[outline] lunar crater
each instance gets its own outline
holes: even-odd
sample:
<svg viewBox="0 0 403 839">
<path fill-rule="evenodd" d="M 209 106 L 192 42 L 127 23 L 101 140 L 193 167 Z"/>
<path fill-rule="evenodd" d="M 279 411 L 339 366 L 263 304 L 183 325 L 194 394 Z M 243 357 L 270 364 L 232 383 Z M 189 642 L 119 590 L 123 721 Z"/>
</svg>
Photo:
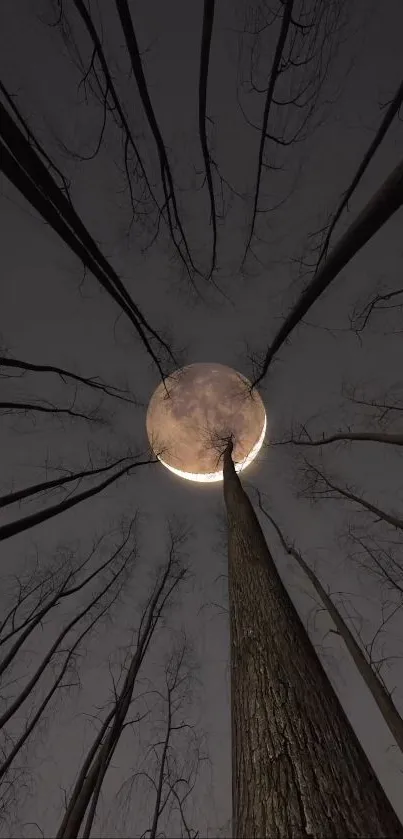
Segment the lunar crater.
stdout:
<svg viewBox="0 0 403 839">
<path fill-rule="evenodd" d="M 150 401 L 146 421 L 147 433 L 154 453 L 167 468 L 188 479 L 198 481 L 217 481 L 222 479 L 222 465 L 216 439 L 234 435 L 233 458 L 238 472 L 246 467 L 256 456 L 263 442 L 266 429 L 266 415 L 262 399 L 256 390 L 252 391 L 248 380 L 232 368 L 217 364 L 198 363 L 187 366 L 178 370 L 157 387 Z"/>
</svg>

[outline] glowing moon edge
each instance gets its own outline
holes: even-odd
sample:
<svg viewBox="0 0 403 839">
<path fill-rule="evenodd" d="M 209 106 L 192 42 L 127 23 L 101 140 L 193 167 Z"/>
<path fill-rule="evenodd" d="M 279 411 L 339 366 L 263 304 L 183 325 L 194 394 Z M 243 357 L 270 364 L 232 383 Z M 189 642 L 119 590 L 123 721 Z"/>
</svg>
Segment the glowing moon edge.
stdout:
<svg viewBox="0 0 403 839">
<path fill-rule="evenodd" d="M 175 474 L 187 480 L 205 483 L 217 482 L 223 480 L 223 470 L 209 473 L 195 473 L 182 471 L 170 465 L 157 455 L 158 458 L 163 465 L 169 470 Z M 266 434 L 267 422 L 266 414 L 265 412 L 263 427 L 261 434 L 249 453 L 243 460 L 235 464 L 235 468 L 236 472 L 240 472 L 246 468 L 256 457 L 263 443 Z"/>
</svg>

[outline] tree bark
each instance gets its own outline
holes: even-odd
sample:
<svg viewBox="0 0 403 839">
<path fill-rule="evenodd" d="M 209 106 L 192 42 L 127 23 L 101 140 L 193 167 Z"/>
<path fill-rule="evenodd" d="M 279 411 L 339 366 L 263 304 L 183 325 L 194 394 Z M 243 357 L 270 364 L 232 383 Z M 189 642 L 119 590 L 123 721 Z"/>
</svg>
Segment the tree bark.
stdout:
<svg viewBox="0 0 403 839">
<path fill-rule="evenodd" d="M 229 443 L 224 455 L 224 494 L 228 518 L 228 563 L 231 646 L 231 686 L 233 793 L 233 834 L 237 839 L 270 837 L 323 839 L 327 837 L 403 837 L 403 829 L 374 772 L 341 706 L 279 576 L 252 506 L 235 471 Z"/>
<path fill-rule="evenodd" d="M 294 558 L 305 573 L 316 591 L 334 623 L 340 636 L 343 640 L 359 672 L 377 705 L 394 739 L 403 753 L 403 721 L 390 695 L 372 667 L 339 611 L 317 577 L 298 550 L 287 543 L 279 526 L 269 513 L 263 507 L 259 492 L 259 507 L 272 524 L 278 535 L 285 551 Z"/>
</svg>

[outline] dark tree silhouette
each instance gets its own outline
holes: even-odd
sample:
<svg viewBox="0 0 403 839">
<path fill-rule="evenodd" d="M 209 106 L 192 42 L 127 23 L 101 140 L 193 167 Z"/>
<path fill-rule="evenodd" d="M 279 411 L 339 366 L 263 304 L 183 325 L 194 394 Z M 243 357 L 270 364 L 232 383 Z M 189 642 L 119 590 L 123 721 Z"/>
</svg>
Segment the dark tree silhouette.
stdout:
<svg viewBox="0 0 403 839">
<path fill-rule="evenodd" d="M 213 26 L 215 6 L 215 0 L 204 0 L 204 7 L 200 63 L 199 90 L 199 133 L 205 169 L 205 173 L 208 189 L 210 201 L 210 219 L 213 230 L 213 241 L 211 265 L 208 277 L 210 279 L 216 267 L 217 261 L 217 218 L 211 162 L 208 146 L 206 130 L 206 110 L 208 75 L 210 50 Z"/>
<path fill-rule="evenodd" d="M 323 605 L 329 614 L 340 636 L 343 640 L 359 672 L 372 695 L 388 727 L 402 752 L 403 752 L 403 721 L 397 709 L 389 692 L 368 659 L 331 598 L 314 572 L 297 549 L 287 542 L 278 524 L 263 504 L 261 493 L 255 487 L 258 497 L 259 508 L 270 522 L 276 531 L 284 550 L 295 560 L 305 573 L 318 595 Z"/>
<path fill-rule="evenodd" d="M 118 275 L 103 255 L 63 191 L 57 184 L 32 144 L 31 138 L 27 139 L 4 105 L 0 101 L 0 123 L 1 165 L 6 176 L 59 235 L 80 260 L 93 274 L 102 286 L 121 308 L 130 320 L 163 378 L 164 371 L 151 343 L 153 338 L 173 362 L 175 359 L 170 348 L 151 326 L 131 297 Z"/>
<path fill-rule="evenodd" d="M 192 258 L 179 214 L 173 178 L 165 146 L 149 95 L 132 18 L 127 0 L 115 0 L 116 6 L 120 20 L 134 76 L 143 106 L 157 149 L 159 159 L 161 179 L 164 193 L 165 202 L 168 212 L 168 224 L 173 241 L 177 242 L 174 225 L 179 229 L 180 241 L 177 245 L 181 258 L 188 271 L 197 271 Z M 182 244 L 186 253 L 180 249 Z"/>
<path fill-rule="evenodd" d="M 296 446 L 321 447 L 336 442 L 377 442 L 389 445 L 403 446 L 403 434 L 395 433 L 371 432 L 359 431 L 355 432 L 349 430 L 337 432 L 314 439 L 311 438 L 305 428 L 301 428 L 301 435 L 297 437 L 293 436 L 280 442 L 283 444 L 291 444 Z"/>
<path fill-rule="evenodd" d="M 17 376 L 21 377 L 27 372 L 52 373 L 60 377 L 63 382 L 70 381 L 83 385 L 88 388 L 102 392 L 111 397 L 135 405 L 140 404 L 126 390 L 104 383 L 97 377 L 84 377 L 62 368 L 52 365 L 41 365 L 19 359 L 4 356 L 0 358 L 0 368 L 3 367 L 7 369 L 24 371 Z M 0 378 L 7 377 L 7 373 L 1 373 Z"/>
<path fill-rule="evenodd" d="M 53 506 L 29 515 L 0 527 L 0 541 L 6 540 L 17 534 L 36 526 L 53 517 L 58 515 L 101 492 L 121 477 L 137 467 L 159 462 L 156 458 L 150 458 L 146 460 L 137 460 L 128 464 L 109 477 L 101 483 L 74 496 L 71 496 Z"/>
<path fill-rule="evenodd" d="M 385 511 L 356 493 L 349 488 L 340 486 L 328 477 L 323 470 L 319 468 L 304 458 L 304 463 L 303 472 L 305 483 L 303 490 L 303 494 L 307 497 L 314 499 L 346 499 L 363 508 L 373 515 L 377 520 L 381 520 L 395 528 L 403 531 L 403 519 Z"/>
<path fill-rule="evenodd" d="M 353 257 L 377 232 L 400 207 L 403 203 L 403 163 L 401 161 L 334 247 L 327 259 L 319 269 L 296 302 L 272 341 L 265 355 L 260 372 L 253 382 L 253 386 L 257 386 L 264 378 L 276 354 L 305 315 Z"/>
<path fill-rule="evenodd" d="M 58 837 L 77 837 L 86 816 L 83 836 L 89 837 L 103 781 L 124 729 L 127 716 L 132 703 L 134 687 L 149 647 L 162 616 L 174 592 L 185 577 L 187 570 L 181 560 L 180 554 L 181 548 L 186 538 L 186 533 L 170 526 L 170 541 L 167 561 L 157 572 L 155 582 L 135 633 L 137 639 L 130 652 L 130 662 L 125 669 L 126 673 L 122 687 L 116 692 L 113 707 L 106 717 L 83 763 L 66 808 L 65 814 L 57 834 Z"/>
</svg>

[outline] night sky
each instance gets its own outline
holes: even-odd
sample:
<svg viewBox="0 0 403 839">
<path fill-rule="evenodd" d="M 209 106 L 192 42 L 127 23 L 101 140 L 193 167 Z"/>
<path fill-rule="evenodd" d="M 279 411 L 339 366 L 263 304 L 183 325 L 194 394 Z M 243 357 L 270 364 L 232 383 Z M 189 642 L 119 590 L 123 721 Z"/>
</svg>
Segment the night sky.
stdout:
<svg viewBox="0 0 403 839">
<path fill-rule="evenodd" d="M 104 111 L 91 90 L 82 84 L 78 53 L 88 68 L 92 51 L 73 4 L 62 4 L 71 29 L 57 27 L 58 3 L 3 0 L 0 11 L 0 77 L 37 138 L 68 179 L 75 209 L 153 328 L 172 345 L 178 365 L 200 362 L 226 364 L 253 380 L 258 362 L 306 282 L 309 235 L 322 228 L 350 182 L 401 80 L 402 2 L 351 2 L 306 138 L 292 146 L 271 148 L 270 163 L 284 169 L 264 171 L 254 248 L 240 268 L 250 227 L 260 134 L 249 123 L 261 124 L 265 97 L 248 89 L 252 37 L 244 36 L 246 4 L 225 0 L 216 7 L 209 70 L 207 103 L 209 151 L 224 179 L 224 213 L 218 218 L 217 267 L 211 282 L 199 275 L 188 278 L 163 226 L 155 242 L 155 216 L 132 220 L 120 133 L 109 112 L 97 154 Z M 314 437 L 340 430 L 378 429 L 375 412 L 346 398 L 352 389 L 371 398 L 395 395 L 403 406 L 401 306 L 375 313 L 359 335 L 351 328 L 352 318 L 376 294 L 401 287 L 403 218 L 401 209 L 346 267 L 284 345 L 259 388 L 267 414 L 266 444 L 243 476 L 244 486 L 256 485 L 265 495 L 268 508 L 326 585 L 343 614 L 368 643 L 399 599 L 366 567 L 358 566 L 345 535 L 350 525 L 372 533 L 393 551 L 397 569 L 403 563 L 399 533 L 345 500 L 332 499 L 314 504 L 304 496 L 303 457 L 324 468 L 337 484 L 350 487 L 383 509 L 403 517 L 402 454 L 398 447 L 371 443 L 342 444 L 313 450 L 276 444 L 306 424 Z M 192 715 L 206 733 L 211 761 L 203 764 L 190 806 L 191 826 L 203 836 L 229 836 L 231 808 L 229 686 L 225 540 L 221 484 L 199 485 L 184 481 L 157 463 L 142 467 L 71 510 L 0 544 L 4 609 L 13 579 L 38 560 L 42 565 L 63 559 L 63 552 L 88 549 L 94 538 L 139 511 L 139 561 L 132 583 L 112 621 L 96 632 L 80 665 L 81 691 L 73 688 L 52 707 L 26 758 L 36 777 L 22 792 L 17 816 L 12 810 L 0 825 L 3 836 L 55 836 L 63 810 L 63 791 L 70 788 L 94 734 L 93 715 L 109 700 L 111 685 L 108 658 L 121 652 L 166 546 L 166 519 L 179 515 L 193 530 L 186 550 L 192 574 L 166 620 L 175 630 L 184 625 L 198 661 Z M 0 441 L 0 494 L 83 467 L 89 462 L 148 450 L 145 420 L 148 403 L 161 377 L 127 317 L 55 233 L 7 180 L 1 177 L 0 352 L 38 364 L 51 364 L 131 390 L 137 406 L 103 396 L 104 425 L 76 418 L 2 413 Z M 179 206 L 192 256 L 204 277 L 210 272 L 213 231 L 198 131 L 198 86 L 203 3 L 130 2 L 149 93 L 171 165 Z M 280 573 L 350 719 L 399 817 L 403 819 L 402 783 L 403 759 L 372 700 L 309 586 L 263 518 L 262 525 Z M 89 4 L 119 93 L 160 201 L 162 194 L 157 154 L 133 78 L 115 3 L 100 0 Z M 143 752 L 149 731 L 145 725 L 142 735 L 124 736 L 105 781 L 93 835 L 138 836 L 149 826 L 150 805 L 136 792 L 126 822 L 116 794 Z M 99 395 L 65 383 L 50 373 L 0 378 L 1 400 L 32 401 L 89 410 L 99 406 Z M 334 232 L 334 244 L 401 159 L 403 121 L 395 119 Z M 399 710 L 403 714 L 402 615 L 398 609 L 376 641 L 374 656 L 388 659 L 381 672 Z M 57 609 L 29 639 L 15 674 L 25 681 L 78 602 Z M 144 668 L 143 678 L 158 680 L 170 636 L 161 631 Z M 11 507 L 0 515 L 3 524 L 64 498 L 57 493 Z M 278 32 L 274 27 L 253 55 L 264 87 Z M 218 209 L 223 210 L 217 171 L 213 169 Z M 248 5 L 248 23 L 263 4 Z M 172 372 L 176 365 L 163 355 L 164 371 Z M 397 411 L 387 430 L 400 431 Z"/>
<path fill-rule="evenodd" d="M 241 466 L 248 456 L 252 460 L 261 447 L 265 433 L 265 410 L 259 395 L 245 378 L 241 378 L 237 372 L 223 365 L 198 364 L 181 368 L 177 373 L 161 382 L 150 400 L 146 421 L 147 433 L 154 452 L 161 457 L 164 463 L 183 472 L 204 475 L 222 473 L 221 457 L 223 443 L 230 433 L 236 441 L 232 459 Z"/>
</svg>

